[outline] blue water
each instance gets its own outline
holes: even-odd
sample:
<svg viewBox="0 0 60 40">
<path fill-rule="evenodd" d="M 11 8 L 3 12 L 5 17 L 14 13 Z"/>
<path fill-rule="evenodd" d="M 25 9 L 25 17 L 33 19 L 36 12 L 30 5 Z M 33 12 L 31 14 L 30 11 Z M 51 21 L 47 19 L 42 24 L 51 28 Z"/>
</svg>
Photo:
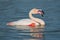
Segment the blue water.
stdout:
<svg viewBox="0 0 60 40">
<path fill-rule="evenodd" d="M 39 8 L 44 10 L 45 14 L 43 18 L 39 15 L 35 17 L 38 17 L 42 19 L 46 22 L 46 26 L 45 26 L 43 34 L 44 34 L 43 40 L 60 40 L 60 0 L 0 0 L 0 40 L 37 40 L 39 39 L 35 39 L 30 36 L 29 33 L 22 33 L 20 32 L 25 30 L 19 30 L 15 28 L 13 28 L 9 26 L 6 25 L 7 22 L 14 21 L 25 18 L 29 18 L 28 15 L 29 11 L 33 8 Z M 29 35 L 26 35 L 27 34 Z"/>
</svg>

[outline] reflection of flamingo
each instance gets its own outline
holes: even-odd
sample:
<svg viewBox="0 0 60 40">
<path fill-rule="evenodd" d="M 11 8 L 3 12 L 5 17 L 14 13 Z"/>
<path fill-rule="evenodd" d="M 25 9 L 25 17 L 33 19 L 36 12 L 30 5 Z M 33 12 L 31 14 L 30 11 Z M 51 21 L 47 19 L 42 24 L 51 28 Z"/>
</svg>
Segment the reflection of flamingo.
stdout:
<svg viewBox="0 0 60 40">
<path fill-rule="evenodd" d="M 24 19 L 12 22 L 7 23 L 7 25 L 13 26 L 16 25 L 27 25 L 31 27 L 32 28 L 36 26 L 37 25 L 45 25 L 45 22 L 41 19 L 35 18 L 31 15 L 34 14 L 39 14 L 43 16 L 44 12 L 40 9 L 34 8 L 29 12 L 29 15 L 30 19 Z"/>
<path fill-rule="evenodd" d="M 29 15 L 30 19 L 24 19 L 12 22 L 7 23 L 7 25 L 12 26 L 17 25 L 15 26 L 22 25 L 26 25 L 30 27 L 32 29 L 29 31 L 34 32 L 38 32 L 39 30 L 36 31 L 36 29 L 34 31 L 34 28 L 39 28 L 37 25 L 40 25 L 40 28 L 42 28 L 44 27 L 45 23 L 42 19 L 35 18 L 31 15 L 34 14 L 40 14 L 42 17 L 44 13 L 43 10 L 35 8 L 33 8 L 29 13 Z M 41 35 L 43 34 L 32 34 L 32 37 L 34 35 L 36 37 L 43 37 Z M 23 28 L 25 28 L 24 26 Z"/>
</svg>

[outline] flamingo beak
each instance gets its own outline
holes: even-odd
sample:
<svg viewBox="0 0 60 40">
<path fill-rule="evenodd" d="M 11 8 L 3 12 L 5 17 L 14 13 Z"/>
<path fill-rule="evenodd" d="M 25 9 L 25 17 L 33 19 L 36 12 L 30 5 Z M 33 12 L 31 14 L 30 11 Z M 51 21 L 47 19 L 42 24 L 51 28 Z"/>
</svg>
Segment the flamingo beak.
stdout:
<svg viewBox="0 0 60 40">
<path fill-rule="evenodd" d="M 44 11 L 42 10 L 38 10 L 38 14 L 40 14 L 43 18 L 44 16 Z"/>
</svg>

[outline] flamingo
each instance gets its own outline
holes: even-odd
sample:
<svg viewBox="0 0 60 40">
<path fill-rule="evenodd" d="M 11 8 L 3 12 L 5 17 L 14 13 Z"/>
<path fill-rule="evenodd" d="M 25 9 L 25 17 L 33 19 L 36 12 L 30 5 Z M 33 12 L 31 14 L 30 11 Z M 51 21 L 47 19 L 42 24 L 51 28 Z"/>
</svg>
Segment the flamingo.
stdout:
<svg viewBox="0 0 60 40">
<path fill-rule="evenodd" d="M 34 9 L 30 10 L 29 15 L 30 19 L 22 19 L 17 21 L 9 22 L 6 24 L 10 26 L 19 25 L 26 25 L 31 27 L 32 28 L 33 28 L 38 25 L 45 25 L 45 22 L 41 19 L 33 17 L 32 14 L 40 14 L 42 17 L 44 14 L 44 13 L 42 9 L 32 8 Z"/>
<path fill-rule="evenodd" d="M 30 12 L 29 12 L 29 17 L 30 19 L 22 19 L 17 21 L 9 22 L 6 24 L 10 26 L 19 25 L 20 26 L 20 25 L 26 25 L 26 26 L 29 26 L 30 28 L 32 28 L 30 31 L 32 32 L 36 32 L 36 30 L 34 30 L 33 28 L 36 28 L 36 26 L 40 25 L 40 27 L 43 27 L 45 25 L 45 22 L 42 19 L 36 18 L 35 17 L 34 18 L 32 14 L 40 14 L 43 17 L 44 14 L 44 11 L 41 9 L 34 8 L 30 10 Z M 32 36 L 34 35 L 36 37 L 35 35 L 37 35 L 37 37 L 42 37 L 41 35 L 43 35 L 41 34 L 41 35 L 40 34 L 35 34 L 35 35 L 33 33 Z M 25 28 L 23 27 L 23 28 Z M 37 27 L 38 28 L 38 27 Z M 39 31 L 39 30 L 38 30 Z M 40 35 L 40 36 L 39 35 Z"/>
</svg>

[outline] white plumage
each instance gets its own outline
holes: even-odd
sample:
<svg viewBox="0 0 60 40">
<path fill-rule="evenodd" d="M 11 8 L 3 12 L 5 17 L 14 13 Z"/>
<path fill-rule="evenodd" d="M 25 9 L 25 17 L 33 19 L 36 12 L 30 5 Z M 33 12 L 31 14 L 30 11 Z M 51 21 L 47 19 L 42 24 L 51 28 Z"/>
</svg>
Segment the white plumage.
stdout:
<svg viewBox="0 0 60 40">
<path fill-rule="evenodd" d="M 33 17 L 32 14 L 38 14 L 43 15 L 43 11 L 35 8 L 33 9 L 29 12 L 29 15 L 30 19 L 23 19 L 16 21 L 7 23 L 7 25 L 13 26 L 14 25 L 31 25 L 29 26 L 33 25 L 31 26 L 40 25 L 45 25 L 45 22 L 41 19 Z M 35 24 L 32 24 L 33 23 Z"/>
<path fill-rule="evenodd" d="M 32 23 L 32 21 L 33 20 L 27 19 L 22 19 L 17 21 L 11 22 L 9 22 L 13 25 L 28 25 Z M 33 22 L 34 23 L 37 25 L 40 25 L 34 21 Z"/>
</svg>

